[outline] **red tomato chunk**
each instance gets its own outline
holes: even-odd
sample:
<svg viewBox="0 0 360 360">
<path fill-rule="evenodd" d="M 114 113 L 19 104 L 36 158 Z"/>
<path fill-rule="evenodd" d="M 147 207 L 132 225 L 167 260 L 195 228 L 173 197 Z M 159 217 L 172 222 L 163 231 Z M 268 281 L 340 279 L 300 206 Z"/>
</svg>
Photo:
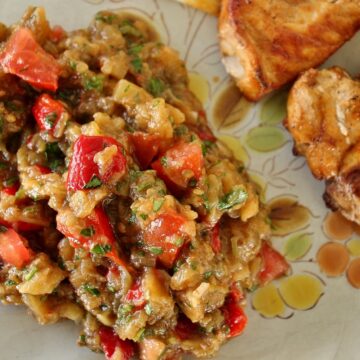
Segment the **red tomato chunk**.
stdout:
<svg viewBox="0 0 360 360">
<path fill-rule="evenodd" d="M 5 231 L 0 233 L 0 256 L 4 262 L 12 265 L 18 267 L 16 268 L 21 268 L 31 261 L 32 257 L 31 251 L 25 246 L 23 238 L 14 230 L 10 228 Z"/>
<path fill-rule="evenodd" d="M 53 130 L 60 119 L 65 110 L 64 106 L 61 102 L 54 99 L 48 94 L 43 94 L 38 97 L 32 109 L 33 115 L 41 130 L 48 131 L 53 135 Z"/>
<path fill-rule="evenodd" d="M 158 175 L 168 186 L 169 182 L 183 189 L 187 188 L 190 179 L 194 178 L 197 182 L 201 177 L 204 164 L 204 160 L 201 147 L 198 143 L 192 142 L 194 143 L 182 143 L 178 144 L 166 151 L 163 156 L 152 164 L 152 168 L 156 170 Z"/>
<path fill-rule="evenodd" d="M 144 243 L 151 249 L 159 249 L 158 260 L 166 267 L 171 268 L 173 265 L 184 243 L 184 235 L 187 236 L 182 232 L 182 228 L 186 221 L 186 220 L 182 215 L 172 211 L 160 215 L 149 224 L 144 234 Z"/>
<path fill-rule="evenodd" d="M 129 340 L 121 340 L 112 328 L 103 326 L 99 329 L 99 334 L 101 345 L 107 359 L 110 360 L 117 349 L 120 353 L 121 360 L 128 360 L 132 358 L 135 354 L 135 347 L 133 342 Z"/>
<path fill-rule="evenodd" d="M 27 28 L 20 28 L 11 35 L 0 55 L 0 63 L 5 73 L 9 73 L 17 76 L 34 86 L 40 89 L 56 91 L 58 87 L 58 78 L 61 71 L 60 66 L 52 55 L 48 54 L 36 41 L 31 31 Z"/>
<path fill-rule="evenodd" d="M 91 136 L 81 135 L 76 141 L 74 147 L 74 153 L 69 168 L 67 183 L 67 189 L 74 191 L 90 188 L 89 184 L 95 177 L 103 182 L 107 182 L 116 173 L 123 173 L 126 168 L 126 159 L 122 152 L 123 148 L 115 139 L 105 136 Z M 112 145 L 116 145 L 118 149 L 116 154 L 113 158 L 112 161 L 105 174 L 100 174 L 98 165 L 94 162 L 94 156 L 101 151 Z"/>
<path fill-rule="evenodd" d="M 261 249 L 260 253 L 262 258 L 263 263 L 262 268 L 259 274 L 259 279 L 261 284 L 263 285 L 285 274 L 289 270 L 289 265 L 283 256 L 275 250 L 266 242 L 264 242 Z"/>
<path fill-rule="evenodd" d="M 141 132 L 136 132 L 131 134 L 131 138 L 134 145 L 135 150 L 135 154 L 142 168 L 142 169 L 146 169 L 159 152 L 160 144 L 160 140 L 158 136 Z"/>
</svg>

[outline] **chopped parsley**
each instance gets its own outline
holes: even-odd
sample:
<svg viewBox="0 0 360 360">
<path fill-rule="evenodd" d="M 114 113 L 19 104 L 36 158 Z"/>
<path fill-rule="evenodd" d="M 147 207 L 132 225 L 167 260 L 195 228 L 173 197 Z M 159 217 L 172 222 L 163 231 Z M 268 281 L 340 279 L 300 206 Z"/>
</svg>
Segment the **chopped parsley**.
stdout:
<svg viewBox="0 0 360 360">
<path fill-rule="evenodd" d="M 197 184 L 197 180 L 195 178 L 191 178 L 188 182 L 188 186 L 192 188 L 196 187 Z"/>
<path fill-rule="evenodd" d="M 153 211 L 158 212 L 161 208 L 164 202 L 164 199 L 154 199 L 153 204 Z"/>
<path fill-rule="evenodd" d="M 0 170 L 7 169 L 9 167 L 8 164 L 1 162 L 0 163 Z"/>
<path fill-rule="evenodd" d="M 134 307 L 133 305 L 129 304 L 123 304 L 119 306 L 118 311 L 118 318 L 121 319 L 126 319 L 131 312 L 133 311 Z"/>
<path fill-rule="evenodd" d="M 142 60 L 138 57 L 134 59 L 131 62 L 132 66 L 133 66 L 135 71 L 138 73 L 140 73 L 142 70 L 142 64 L 143 66 Z"/>
<path fill-rule="evenodd" d="M 143 328 L 139 330 L 135 336 L 134 341 L 136 342 L 141 341 L 144 337 L 145 332 L 145 328 Z"/>
<path fill-rule="evenodd" d="M 4 184 L 8 187 L 13 185 L 18 182 L 19 178 L 16 176 L 12 176 L 14 177 L 11 177 L 5 180 Z"/>
<path fill-rule="evenodd" d="M 4 123 L 4 119 L 3 115 L 0 115 L 0 135 L 3 131 Z"/>
<path fill-rule="evenodd" d="M 174 130 L 175 136 L 179 137 L 184 135 L 187 134 L 188 130 L 187 126 L 185 125 L 181 125 L 177 127 Z"/>
<path fill-rule="evenodd" d="M 184 244 L 184 239 L 181 237 L 177 236 L 177 238 L 176 236 L 172 242 L 175 246 L 180 247 Z"/>
<path fill-rule="evenodd" d="M 96 21 L 100 21 L 105 23 L 108 24 L 112 24 L 115 19 L 116 19 L 116 15 L 112 14 L 97 14 L 95 18 Z"/>
<path fill-rule="evenodd" d="M 94 90 L 101 91 L 103 88 L 103 80 L 101 77 L 97 76 L 94 76 L 90 77 L 85 77 L 83 86 L 85 90 Z"/>
<path fill-rule="evenodd" d="M 37 267 L 35 266 L 33 266 L 27 270 L 25 275 L 24 278 L 25 281 L 30 281 L 38 271 Z"/>
<path fill-rule="evenodd" d="M 211 148 L 214 144 L 214 143 L 208 140 L 204 140 L 202 143 L 202 150 L 203 156 L 207 156 L 206 155 Z"/>
<path fill-rule="evenodd" d="M 203 276 L 205 280 L 208 280 L 213 274 L 213 272 L 212 271 L 208 271 L 204 273 Z"/>
<path fill-rule="evenodd" d="M 190 263 L 190 265 L 191 269 L 195 271 L 196 270 L 198 265 L 196 261 L 191 260 Z"/>
<path fill-rule="evenodd" d="M 220 200 L 218 204 L 218 209 L 221 210 L 227 210 L 231 208 L 236 205 L 244 203 L 246 201 L 248 197 L 248 193 L 242 188 L 236 188 L 223 196 Z"/>
<path fill-rule="evenodd" d="M 54 124 L 58 117 L 58 114 L 56 112 L 52 112 L 48 114 L 47 114 L 44 121 L 47 126 L 49 129 L 53 128 Z"/>
<path fill-rule="evenodd" d="M 98 244 L 94 246 L 93 246 L 91 250 L 92 253 L 98 255 L 104 255 L 111 251 L 112 248 L 111 245 L 107 244 L 104 245 Z"/>
<path fill-rule="evenodd" d="M 129 55 L 133 55 L 133 56 L 137 55 L 143 50 L 144 46 L 145 45 L 140 44 L 139 45 L 135 45 L 131 47 L 130 47 L 128 51 Z"/>
<path fill-rule="evenodd" d="M 59 146 L 57 142 L 52 142 L 54 143 L 48 143 L 46 144 L 45 153 L 46 158 L 48 167 L 53 171 L 56 171 L 59 167 L 64 165 L 64 155 Z"/>
<path fill-rule="evenodd" d="M 85 291 L 94 296 L 100 296 L 100 290 L 95 287 L 89 284 L 84 284 L 83 287 Z"/>
<path fill-rule="evenodd" d="M 134 224 L 136 223 L 136 213 L 133 211 L 132 210 L 131 216 L 129 218 L 128 222 Z"/>
<path fill-rule="evenodd" d="M 160 162 L 163 167 L 167 167 L 168 165 L 168 160 L 166 156 L 162 156 L 164 157 L 161 157 Z"/>
<path fill-rule="evenodd" d="M 144 220 L 146 220 L 148 217 L 148 215 L 143 213 L 139 215 L 141 216 L 140 217 Z"/>
<path fill-rule="evenodd" d="M 163 92 L 165 90 L 165 86 L 162 80 L 158 78 L 154 78 L 154 77 L 150 79 L 147 86 L 147 90 L 155 97 L 159 97 Z"/>
<path fill-rule="evenodd" d="M 149 251 L 154 254 L 157 255 L 161 255 L 163 253 L 163 249 L 161 247 L 157 247 L 153 246 L 155 247 L 149 247 Z"/>
<path fill-rule="evenodd" d="M 5 286 L 14 286 L 18 284 L 14 281 L 12 280 L 8 280 L 4 282 Z"/>
<path fill-rule="evenodd" d="M 84 187 L 84 189 L 92 189 L 97 188 L 102 185 L 102 182 L 95 174 L 91 179 Z"/>
<path fill-rule="evenodd" d="M 131 35 L 135 37 L 141 37 L 142 35 L 141 31 L 135 27 L 131 21 L 127 19 L 126 19 L 119 25 L 119 29 L 122 34 L 125 35 Z"/>
<path fill-rule="evenodd" d="M 91 237 L 95 234 L 95 230 L 91 225 L 90 227 L 84 228 L 80 231 L 80 234 L 86 237 Z"/>
</svg>

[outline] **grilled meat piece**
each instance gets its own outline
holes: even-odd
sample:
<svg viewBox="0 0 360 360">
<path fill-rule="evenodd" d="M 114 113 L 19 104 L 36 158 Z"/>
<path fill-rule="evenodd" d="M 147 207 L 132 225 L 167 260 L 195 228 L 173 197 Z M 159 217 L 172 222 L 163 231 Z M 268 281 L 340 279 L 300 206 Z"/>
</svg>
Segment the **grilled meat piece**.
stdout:
<svg viewBox="0 0 360 360">
<path fill-rule="evenodd" d="M 234 77 L 237 85 L 247 98 L 256 101 L 266 94 L 296 78 L 298 74 L 310 68 L 315 67 L 322 63 L 344 43 L 351 38 L 360 27 L 360 0 L 340 0 L 334 1 L 320 0 L 223 0 L 219 26 L 220 41 L 223 57 L 223 61 L 228 73 Z"/>
</svg>

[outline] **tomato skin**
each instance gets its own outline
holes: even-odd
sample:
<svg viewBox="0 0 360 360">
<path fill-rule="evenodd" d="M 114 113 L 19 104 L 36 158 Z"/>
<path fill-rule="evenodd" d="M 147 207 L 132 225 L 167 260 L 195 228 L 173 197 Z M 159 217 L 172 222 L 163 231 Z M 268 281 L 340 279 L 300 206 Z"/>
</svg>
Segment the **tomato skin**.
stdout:
<svg viewBox="0 0 360 360">
<path fill-rule="evenodd" d="M 18 268 L 22 268 L 31 261 L 32 257 L 31 251 L 25 246 L 22 237 L 13 229 L 9 228 L 4 232 L 0 233 L 0 256 L 4 262 L 12 265 Z"/>
<path fill-rule="evenodd" d="M 70 163 L 67 181 L 67 189 L 74 191 L 83 189 L 90 180 L 95 176 L 96 176 L 104 182 L 108 181 L 114 173 L 124 171 L 126 167 L 126 159 L 122 152 L 122 146 L 113 138 L 105 136 L 93 136 L 81 135 L 76 141 L 74 145 L 74 153 Z M 114 157 L 111 165 L 106 173 L 100 176 L 98 166 L 94 160 L 94 156 L 105 148 L 105 147 L 116 145 L 118 150 Z"/>
<path fill-rule="evenodd" d="M 34 86 L 40 89 L 54 91 L 56 91 L 58 87 L 58 80 L 61 70 L 60 66 L 52 55 L 48 54 L 36 41 L 31 31 L 27 28 L 19 28 L 13 33 L 5 45 L 3 52 L 0 55 L 0 63 L 5 73 L 9 73 L 17 76 Z"/>
<path fill-rule="evenodd" d="M 243 309 L 239 304 L 239 300 L 241 295 L 236 292 L 231 291 L 227 297 L 225 301 L 224 307 L 222 309 L 225 321 L 229 328 L 229 332 L 228 337 L 234 337 L 240 335 L 244 330 L 247 324 L 248 320 L 246 315 Z"/>
<path fill-rule="evenodd" d="M 181 229 L 187 220 L 182 215 L 177 213 L 174 211 L 168 211 L 168 212 L 161 214 L 149 224 L 144 233 L 144 241 L 147 246 L 162 248 L 162 253 L 158 255 L 158 259 L 165 267 L 170 268 L 172 267 L 183 245 L 178 246 L 175 244 L 165 240 L 167 240 L 167 238 L 176 236 L 180 237 L 185 236 Z"/>
<path fill-rule="evenodd" d="M 123 360 L 130 360 L 135 354 L 135 345 L 132 341 L 128 340 L 121 340 L 112 328 L 104 326 L 101 326 L 99 330 L 99 334 L 101 345 L 107 359 L 110 360 L 117 348 L 120 349 L 122 357 L 120 358 Z"/>
<path fill-rule="evenodd" d="M 33 115 L 37 123 L 42 131 L 49 131 L 53 136 L 53 131 L 57 123 L 65 111 L 65 107 L 61 102 L 54 99 L 48 94 L 41 94 L 36 100 L 32 110 Z M 51 119 L 51 123 L 49 120 L 47 119 Z"/>
<path fill-rule="evenodd" d="M 202 174 L 202 170 L 204 166 L 204 160 L 201 147 L 198 143 L 194 142 L 190 143 L 180 143 L 167 150 L 162 157 L 152 164 L 152 168 L 157 171 L 158 176 L 167 183 L 170 181 L 181 189 L 187 189 L 189 178 L 185 177 L 183 172 L 188 171 L 192 172 L 194 178 L 198 181 Z"/>
<path fill-rule="evenodd" d="M 289 265 L 283 256 L 271 247 L 267 242 L 263 242 L 262 249 L 261 247 L 260 254 L 262 258 L 263 265 L 258 277 L 261 284 L 264 285 L 269 282 L 285 274 L 289 270 Z"/>
<path fill-rule="evenodd" d="M 160 146 L 160 139 L 157 135 L 149 134 L 142 132 L 135 132 L 131 134 L 131 139 L 134 146 L 136 158 L 137 158 L 140 164 L 142 169 L 146 169 L 150 164 L 159 152 Z"/>
<path fill-rule="evenodd" d="M 213 250 L 216 254 L 219 253 L 220 253 L 221 249 L 220 228 L 220 226 L 218 222 L 214 227 L 212 231 L 211 244 Z"/>
</svg>

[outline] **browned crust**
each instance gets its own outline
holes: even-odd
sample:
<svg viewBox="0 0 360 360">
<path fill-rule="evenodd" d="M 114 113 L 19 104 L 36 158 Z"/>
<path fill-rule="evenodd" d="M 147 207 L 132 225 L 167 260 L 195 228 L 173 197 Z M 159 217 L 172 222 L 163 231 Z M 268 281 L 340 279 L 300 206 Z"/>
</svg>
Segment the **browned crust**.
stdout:
<svg viewBox="0 0 360 360">
<path fill-rule="evenodd" d="M 294 0 L 290 1 L 280 0 L 223 0 L 219 25 L 219 33 L 221 46 L 224 56 L 235 56 L 244 69 L 244 74 L 240 76 L 235 76 L 235 81 L 246 97 L 252 100 L 258 100 L 264 95 L 296 78 L 298 74 L 310 68 L 321 64 L 345 42 L 350 39 L 360 27 L 360 0 L 340 0 L 332 3 L 327 0 Z M 317 13 L 317 22 L 311 22 L 310 18 L 314 18 Z"/>
</svg>

